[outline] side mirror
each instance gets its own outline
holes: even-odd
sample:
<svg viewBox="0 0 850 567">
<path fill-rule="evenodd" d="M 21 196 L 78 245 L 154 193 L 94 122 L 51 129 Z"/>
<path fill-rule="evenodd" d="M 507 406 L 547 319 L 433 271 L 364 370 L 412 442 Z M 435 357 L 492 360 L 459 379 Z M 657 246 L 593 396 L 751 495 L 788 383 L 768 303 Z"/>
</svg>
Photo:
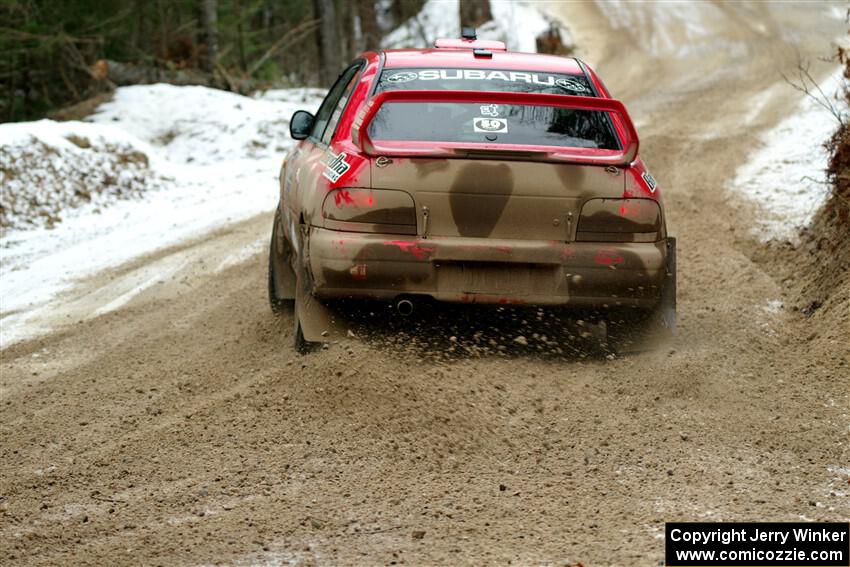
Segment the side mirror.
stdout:
<svg viewBox="0 0 850 567">
<path fill-rule="evenodd" d="M 296 140 L 302 140 L 308 137 L 312 130 L 315 118 L 313 114 L 304 110 L 297 110 L 292 116 L 290 122 L 290 133 L 292 138 Z"/>
</svg>

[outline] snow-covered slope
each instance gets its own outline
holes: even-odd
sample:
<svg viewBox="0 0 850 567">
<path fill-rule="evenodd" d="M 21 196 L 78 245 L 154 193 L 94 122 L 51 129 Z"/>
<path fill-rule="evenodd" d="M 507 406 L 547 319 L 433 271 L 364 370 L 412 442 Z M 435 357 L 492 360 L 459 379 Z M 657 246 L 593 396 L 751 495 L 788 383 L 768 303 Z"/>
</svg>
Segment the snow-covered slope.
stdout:
<svg viewBox="0 0 850 567">
<path fill-rule="evenodd" d="M 59 208 L 53 212 L 63 220 L 51 228 L 40 222 L 35 228 L 5 230 L 0 239 L 0 343 L 5 345 L 28 335 L 27 323 L 38 309 L 48 306 L 53 297 L 82 277 L 174 243 L 273 208 L 277 198 L 276 178 L 283 155 L 293 143 L 288 133 L 289 116 L 299 107 L 315 111 L 324 93 L 320 90 L 297 89 L 271 92 L 252 98 L 201 87 L 153 85 L 122 88 L 86 122 L 60 123 L 49 121 L 0 125 L 0 156 L 18 156 L 40 150 L 42 159 L 32 159 L 30 171 L 20 171 L 34 183 L 2 184 L 3 204 L 14 191 L 16 201 L 42 200 L 81 206 L 75 209 Z M 81 188 L 101 187 L 105 175 L 115 175 L 119 187 L 128 187 L 127 192 L 105 192 L 89 201 L 73 194 Z M 127 154 L 135 157 L 127 165 Z"/>
<path fill-rule="evenodd" d="M 150 166 L 151 147 L 116 127 L 74 122 L 59 123 L 48 120 L 32 123 L 7 124 L 0 127 L 0 228 L 12 227 L 51 226 L 65 216 L 66 212 L 80 206 L 101 207 L 121 198 L 137 197 L 147 191 L 161 188 L 170 182 Z"/>
<path fill-rule="evenodd" d="M 270 91 L 258 97 L 251 98 L 220 90 L 197 86 L 178 86 L 158 84 L 126 87 L 118 90 L 113 100 L 101 106 L 91 120 L 96 123 L 116 125 L 136 138 L 167 149 L 167 158 L 170 163 L 202 165 L 216 164 L 237 159 L 261 159 L 279 156 L 288 149 L 291 142 L 288 129 L 291 112 L 306 105 L 313 108 L 325 93 L 317 89 L 293 89 L 285 91 Z"/>
<path fill-rule="evenodd" d="M 493 20 L 478 28 L 477 33 L 480 39 L 504 41 L 509 50 L 527 52 L 536 52 L 536 37 L 553 27 L 557 29 L 565 45 L 572 45 L 568 30 L 556 19 L 548 15 L 532 4 L 521 0 L 491 0 L 490 4 Z M 428 0 L 419 13 L 385 37 L 381 45 L 386 48 L 423 47 L 431 47 L 437 38 L 457 38 L 460 30 L 459 0 Z"/>
<path fill-rule="evenodd" d="M 751 200 L 764 214 L 753 232 L 761 239 L 794 239 L 799 229 L 809 223 L 830 192 L 825 173 L 828 157 L 823 145 L 837 128 L 838 122 L 833 113 L 817 100 L 806 96 L 801 101 L 794 112 L 776 126 L 762 135 L 761 146 L 736 173 L 733 191 Z M 825 93 L 834 93 L 839 89 L 842 79 L 840 68 L 821 87 Z M 835 112 L 848 112 L 833 96 L 828 103 L 835 105 Z"/>
</svg>

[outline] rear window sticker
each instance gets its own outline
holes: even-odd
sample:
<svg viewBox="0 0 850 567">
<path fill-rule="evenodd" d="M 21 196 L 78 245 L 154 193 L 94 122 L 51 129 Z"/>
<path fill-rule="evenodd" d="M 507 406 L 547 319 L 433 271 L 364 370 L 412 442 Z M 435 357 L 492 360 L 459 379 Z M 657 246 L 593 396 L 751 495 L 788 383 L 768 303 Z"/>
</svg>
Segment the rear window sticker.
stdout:
<svg viewBox="0 0 850 567">
<path fill-rule="evenodd" d="M 391 83 L 403 83 L 412 81 L 418 79 L 418 74 L 415 72 L 399 72 L 391 75 L 386 78 L 387 81 Z"/>
<path fill-rule="evenodd" d="M 416 71 L 396 72 L 386 77 L 387 82 L 394 83 L 409 82 L 415 80 L 474 80 L 520 82 L 532 84 L 552 86 L 556 85 L 556 76 L 542 73 L 490 70 L 470 69 L 425 69 Z"/>
<path fill-rule="evenodd" d="M 351 165 L 346 159 L 349 156 L 344 152 L 334 156 L 331 152 L 332 158 L 326 162 L 326 168 L 323 172 L 322 175 L 333 183 L 337 181 L 350 169 Z"/>
<path fill-rule="evenodd" d="M 556 85 L 561 88 L 573 92 L 582 93 L 589 92 L 589 89 L 578 80 L 571 78 L 563 78 L 555 81 Z"/>
<path fill-rule="evenodd" d="M 657 185 L 656 181 L 653 177 L 648 171 L 644 171 L 642 175 L 643 180 L 645 181 L 648 186 L 651 193 L 655 192 Z"/>
<path fill-rule="evenodd" d="M 498 117 L 499 115 L 499 106 L 496 104 L 490 104 L 488 105 L 481 105 L 480 108 L 481 113 L 483 116 Z"/>
<path fill-rule="evenodd" d="M 473 119 L 474 132 L 493 133 L 508 133 L 508 124 L 506 119 L 481 117 Z"/>
</svg>

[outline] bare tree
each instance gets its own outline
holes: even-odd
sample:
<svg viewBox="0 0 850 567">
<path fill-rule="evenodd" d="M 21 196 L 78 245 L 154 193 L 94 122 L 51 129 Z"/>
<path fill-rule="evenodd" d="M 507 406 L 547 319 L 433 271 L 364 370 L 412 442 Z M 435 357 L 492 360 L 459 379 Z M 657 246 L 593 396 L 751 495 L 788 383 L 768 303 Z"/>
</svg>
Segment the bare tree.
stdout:
<svg viewBox="0 0 850 567">
<path fill-rule="evenodd" d="M 572 51 L 572 47 L 564 43 L 559 27 L 556 23 L 550 21 L 549 28 L 536 37 L 536 50 L 538 53 L 551 54 L 563 56 L 569 55 Z"/>
<path fill-rule="evenodd" d="M 321 23 L 317 37 L 320 65 L 320 80 L 325 86 L 330 86 L 336 78 L 342 67 L 340 37 L 338 25 L 336 8 L 334 0 L 314 0 L 315 12 Z"/>
<path fill-rule="evenodd" d="M 461 27 L 478 27 L 492 19 L 492 14 L 489 0 L 460 0 L 459 7 L 460 23 Z"/>
<path fill-rule="evenodd" d="M 357 17 L 359 22 L 359 29 L 361 35 L 359 39 L 358 51 L 378 49 L 381 36 L 381 32 L 379 28 L 377 14 L 374 0 L 356 0 Z"/>
<path fill-rule="evenodd" d="M 201 11 L 201 20 L 206 48 L 206 55 L 203 59 L 203 69 L 208 72 L 214 72 L 218 57 L 218 5 L 217 0 L 202 0 Z"/>
</svg>

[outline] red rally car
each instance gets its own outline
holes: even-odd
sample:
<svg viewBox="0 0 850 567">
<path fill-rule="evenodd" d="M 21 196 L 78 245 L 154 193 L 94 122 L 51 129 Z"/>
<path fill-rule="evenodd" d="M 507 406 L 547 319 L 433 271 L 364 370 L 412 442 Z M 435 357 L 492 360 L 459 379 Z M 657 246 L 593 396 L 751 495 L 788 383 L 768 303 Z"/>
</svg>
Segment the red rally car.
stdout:
<svg viewBox="0 0 850 567">
<path fill-rule="evenodd" d="M 269 298 L 275 312 L 295 304 L 295 346 L 300 352 L 333 333 L 335 314 L 327 305 L 335 299 L 379 300 L 394 304 L 400 314 L 409 315 L 420 301 L 560 307 L 599 311 L 619 321 L 626 318 L 648 330 L 673 331 L 676 303 L 675 239 L 668 236 L 660 189 L 638 155 L 639 139 L 623 103 L 613 99 L 593 70 L 576 58 L 508 52 L 501 42 L 475 40 L 470 34 L 459 40 L 438 40 L 432 49 L 405 49 L 363 53 L 340 74 L 315 116 L 307 111 L 296 111 L 290 122 L 291 137 L 300 141 L 285 159 L 280 175 L 280 201 L 274 218 L 269 261 Z"/>
</svg>

